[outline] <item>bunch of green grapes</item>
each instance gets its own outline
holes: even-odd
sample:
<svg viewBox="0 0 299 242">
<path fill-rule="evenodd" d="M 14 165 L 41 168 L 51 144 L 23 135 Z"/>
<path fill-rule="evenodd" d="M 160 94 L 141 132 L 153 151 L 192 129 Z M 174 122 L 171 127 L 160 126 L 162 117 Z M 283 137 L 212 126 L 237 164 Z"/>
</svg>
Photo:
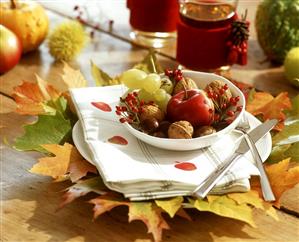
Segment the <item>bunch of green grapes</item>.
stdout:
<svg viewBox="0 0 299 242">
<path fill-rule="evenodd" d="M 141 70 L 135 69 L 131 69 L 124 72 L 120 77 L 120 81 L 130 89 L 139 89 L 138 96 L 140 100 L 144 100 L 145 102 L 154 101 L 161 109 L 165 111 L 173 89 L 173 84 L 169 78 L 163 74 L 159 75 L 160 74 L 152 73 L 148 74 Z"/>
</svg>

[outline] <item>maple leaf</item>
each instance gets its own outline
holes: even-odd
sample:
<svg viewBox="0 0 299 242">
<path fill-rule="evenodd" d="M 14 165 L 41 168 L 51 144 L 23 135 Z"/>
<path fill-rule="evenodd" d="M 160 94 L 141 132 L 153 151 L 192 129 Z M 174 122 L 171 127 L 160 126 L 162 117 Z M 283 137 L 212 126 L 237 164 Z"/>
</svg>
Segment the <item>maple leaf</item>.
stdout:
<svg viewBox="0 0 299 242">
<path fill-rule="evenodd" d="M 249 224 L 254 227 L 256 227 L 256 226 L 253 220 L 252 209 L 251 207 L 246 204 L 238 204 L 237 202 L 230 198 L 226 196 L 208 196 L 208 200 L 203 200 L 199 199 L 195 200 L 189 199 L 190 204 L 192 204 L 194 208 L 198 209 L 200 211 L 206 211 L 211 212 L 218 215 L 235 219 L 240 220 Z"/>
<path fill-rule="evenodd" d="M 139 69 L 146 72 L 147 73 L 162 73 L 163 71 L 163 69 L 158 61 L 154 51 L 150 50 L 149 52 L 141 62 L 133 66 L 135 67 L 132 68 Z"/>
<path fill-rule="evenodd" d="M 290 157 L 293 156 L 291 151 L 291 155 L 287 155 L 286 152 L 291 148 L 292 144 L 286 144 L 288 145 L 283 145 L 275 146 L 273 147 L 270 155 L 266 161 L 266 163 L 274 163 L 278 162 L 282 160 Z M 297 145 L 296 144 L 295 142 L 295 148 Z M 298 143 L 299 145 L 299 142 Z M 299 150 L 299 147 L 298 148 Z M 296 153 L 296 150 L 295 151 Z M 292 158 L 293 160 L 293 157 Z M 295 158 L 296 160 L 296 157 Z"/>
<path fill-rule="evenodd" d="M 155 204 L 151 202 L 128 202 L 123 200 L 118 196 L 112 195 L 112 197 L 108 194 L 105 195 L 91 200 L 90 199 L 90 203 L 94 204 L 94 216 L 95 218 L 104 213 L 111 210 L 115 207 L 124 205 L 129 207 L 129 222 L 136 220 L 140 220 L 144 222 L 148 228 L 148 232 L 153 234 L 154 240 L 157 242 L 161 241 L 162 237 L 162 229 L 169 229 L 168 225 L 161 215 L 161 209 L 157 208 Z"/>
<path fill-rule="evenodd" d="M 69 90 L 71 88 L 78 88 L 85 87 L 87 86 L 87 82 L 84 77 L 80 71 L 81 70 L 76 70 L 72 68 L 65 62 L 64 63 L 63 72 L 64 72 L 62 76 L 63 83 L 60 84 L 58 88 L 59 88 L 60 91 L 65 92 Z M 64 85 L 61 85 L 62 84 Z"/>
<path fill-rule="evenodd" d="M 66 143 L 63 145 L 51 144 L 47 144 L 41 145 L 45 150 L 54 155 L 54 156 L 40 158 L 38 163 L 33 166 L 30 170 L 30 172 L 34 173 L 53 177 L 56 181 L 60 180 L 63 181 L 62 177 L 64 177 L 68 172 L 70 178 L 72 182 L 75 182 L 86 175 L 89 172 L 93 173 L 97 173 L 96 168 L 85 160 L 83 158 L 79 153 L 77 148 L 70 144 Z"/>
<path fill-rule="evenodd" d="M 240 82 L 230 78 L 230 80 L 233 84 L 239 88 L 244 95 L 245 96 L 245 100 L 248 101 L 250 100 L 252 93 L 253 91 L 254 93 L 254 89 L 252 85 L 246 83 Z"/>
<path fill-rule="evenodd" d="M 69 175 L 72 182 L 76 182 L 77 181 L 83 177 L 87 175 L 88 172 L 92 173 L 97 174 L 97 170 L 95 166 L 83 159 L 80 154 L 80 159 L 78 156 L 78 159 L 72 159 L 70 162 L 68 169 Z M 76 153 L 78 152 L 76 148 Z"/>
<path fill-rule="evenodd" d="M 282 160 L 278 163 L 266 166 L 265 167 L 271 186 L 272 189 L 275 196 L 276 200 L 273 204 L 275 206 L 279 208 L 280 206 L 280 199 L 283 193 L 289 189 L 290 189 L 299 183 L 299 166 L 294 167 L 289 169 L 289 164 L 290 158 Z M 255 177 L 253 177 L 250 181 L 252 190 L 254 190 L 258 192 L 261 198 L 262 194 L 259 180 Z"/>
<path fill-rule="evenodd" d="M 63 146 L 55 144 L 47 144 L 41 145 L 45 150 L 55 155 L 54 157 L 45 157 L 38 159 L 39 162 L 33 166 L 30 170 L 30 172 L 38 174 L 50 176 L 54 178 L 56 178 L 63 175 L 67 173 L 69 165 L 72 159 L 78 159 L 82 158 L 77 155 L 76 148 L 70 144 L 66 143 Z"/>
<path fill-rule="evenodd" d="M 95 204 L 93 209 L 94 213 L 94 219 L 95 219 L 102 214 L 109 211 L 118 206 L 124 205 L 128 206 L 129 202 L 123 200 L 118 193 L 110 192 L 106 194 L 96 198 L 90 200 L 89 203 Z"/>
<path fill-rule="evenodd" d="M 292 162 L 293 161 L 299 162 L 299 142 L 295 142 L 297 143 L 293 143 L 284 153 L 284 158 L 290 157 Z"/>
<path fill-rule="evenodd" d="M 246 204 L 251 205 L 256 208 L 263 210 L 269 215 L 278 221 L 279 219 L 275 209 L 274 209 L 270 203 L 266 202 L 261 198 L 259 196 L 258 192 L 253 190 L 248 191 L 250 192 L 242 193 L 232 193 L 225 195 L 228 197 L 232 199 L 240 205 L 241 204 Z"/>
<path fill-rule="evenodd" d="M 59 206 L 59 209 L 70 203 L 76 199 L 89 193 L 92 192 L 99 194 L 105 194 L 109 191 L 108 190 L 99 176 L 87 179 L 78 181 L 76 184 L 68 188 L 67 187 L 67 192 L 63 194 L 62 201 Z"/>
<path fill-rule="evenodd" d="M 163 209 L 164 211 L 168 213 L 171 218 L 173 218 L 180 208 L 181 208 L 183 200 L 184 200 L 183 197 L 175 197 L 173 198 L 161 200 L 155 200 L 156 205 Z"/>
<path fill-rule="evenodd" d="M 42 144 L 60 144 L 71 140 L 71 132 L 72 128 L 71 121 L 66 119 L 61 112 L 56 112 L 55 116 L 49 115 L 39 115 L 37 122 L 24 126 L 25 132 L 23 136 L 16 138 L 14 146 L 17 150 L 26 151 L 33 150 L 45 153 L 47 153 L 44 148 L 41 147 Z"/>
<path fill-rule="evenodd" d="M 96 85 L 97 86 L 107 86 L 120 84 L 120 82 L 117 78 L 113 78 L 110 76 L 105 72 L 93 63 L 93 61 L 91 61 L 91 73 L 93 78 L 94 78 Z"/>
<path fill-rule="evenodd" d="M 297 97 L 292 98 L 291 103 L 292 101 L 292 109 L 290 111 L 286 112 L 288 119 L 287 117 L 287 121 L 298 120 L 299 120 L 299 95 L 295 96 Z"/>
<path fill-rule="evenodd" d="M 283 92 L 274 98 L 271 94 L 264 92 L 255 92 L 253 95 L 253 99 L 247 103 L 246 108 L 247 111 L 254 115 L 262 115 L 264 121 L 268 120 L 269 119 L 276 119 L 280 121 L 275 127 L 275 129 L 281 131 L 284 125 L 283 121 L 287 118 L 283 111 L 287 110 L 291 108 L 291 103 L 287 92 Z"/>
<path fill-rule="evenodd" d="M 54 100 L 54 101 L 60 97 L 61 93 L 54 88 L 53 86 L 48 84 L 38 76 L 36 74 L 37 82 L 35 83 L 28 82 L 24 81 L 21 85 L 14 87 L 12 96 L 16 102 L 17 106 L 16 112 L 20 114 L 26 115 L 51 114 L 55 113 L 55 109 L 49 105 L 47 101 Z"/>
<path fill-rule="evenodd" d="M 169 229 L 168 225 L 161 215 L 161 210 L 156 208 L 151 202 L 131 202 L 129 206 L 129 222 L 133 221 L 134 220 L 140 220 L 144 222 L 147 225 L 148 229 L 148 233 L 152 233 L 155 241 L 157 242 L 161 241 L 162 237 L 162 230 L 165 229 Z"/>
<path fill-rule="evenodd" d="M 293 122 L 288 125 L 285 125 L 281 132 L 277 133 L 272 139 L 273 145 L 280 145 L 291 144 L 297 142 L 299 142 L 299 120 L 294 122 Z"/>
<path fill-rule="evenodd" d="M 190 221 L 192 221 L 191 217 L 189 215 L 182 206 L 176 213 L 176 215 L 186 219 Z"/>
</svg>

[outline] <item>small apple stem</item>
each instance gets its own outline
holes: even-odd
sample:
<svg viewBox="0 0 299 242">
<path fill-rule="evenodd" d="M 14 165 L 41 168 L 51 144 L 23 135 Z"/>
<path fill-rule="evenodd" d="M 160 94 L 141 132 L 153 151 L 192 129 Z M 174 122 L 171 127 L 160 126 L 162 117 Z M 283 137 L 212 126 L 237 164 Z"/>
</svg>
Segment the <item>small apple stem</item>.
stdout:
<svg viewBox="0 0 299 242">
<path fill-rule="evenodd" d="M 11 9 L 16 9 L 17 8 L 17 4 L 16 0 L 10 0 L 11 5 Z"/>
<path fill-rule="evenodd" d="M 187 90 L 184 84 L 183 83 L 184 94 L 184 98 L 185 100 L 188 99 L 188 95 Z"/>
</svg>

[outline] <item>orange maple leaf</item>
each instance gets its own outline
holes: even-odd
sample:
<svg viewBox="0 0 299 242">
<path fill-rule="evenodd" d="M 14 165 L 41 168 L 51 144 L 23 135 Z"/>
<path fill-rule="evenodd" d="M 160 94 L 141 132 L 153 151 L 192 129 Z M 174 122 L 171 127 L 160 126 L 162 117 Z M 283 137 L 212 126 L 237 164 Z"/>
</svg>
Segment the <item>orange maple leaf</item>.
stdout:
<svg viewBox="0 0 299 242">
<path fill-rule="evenodd" d="M 96 168 L 85 160 L 83 158 L 79 153 L 77 149 L 72 144 L 65 143 L 64 145 L 52 144 L 48 144 L 40 145 L 46 150 L 55 155 L 56 156 L 50 157 L 44 157 L 39 159 L 39 163 L 35 164 L 30 170 L 30 172 L 38 174 L 50 176 L 56 179 L 68 173 L 70 177 L 73 182 L 78 180 L 87 174 L 88 172 L 97 173 Z"/>
<path fill-rule="evenodd" d="M 281 131 L 284 126 L 283 122 L 286 118 L 286 116 L 283 112 L 284 110 L 292 108 L 291 107 L 291 102 L 288 96 L 288 92 L 283 92 L 274 98 L 271 94 L 264 92 L 256 92 L 253 97 L 253 100 L 248 103 L 247 102 L 246 109 L 247 111 L 254 115 L 260 115 L 260 113 L 263 117 L 264 122 L 265 121 L 269 119 L 276 119 L 280 122 L 276 125 L 275 129 Z"/>
<path fill-rule="evenodd" d="M 160 242 L 162 238 L 162 233 L 163 229 L 169 229 L 168 225 L 161 215 L 162 210 L 157 207 L 154 203 L 150 202 L 128 202 L 118 199 L 116 194 L 113 201 L 113 196 L 111 199 L 111 194 L 107 194 L 91 200 L 90 199 L 90 203 L 94 204 L 94 216 L 95 218 L 101 214 L 105 213 L 105 212 L 109 211 L 115 207 L 125 205 L 129 207 L 129 222 L 136 220 L 140 220 L 144 222 L 148 228 L 148 232 L 153 234 L 155 242 Z"/>
<path fill-rule="evenodd" d="M 97 172 L 97 170 L 95 166 L 85 160 L 81 159 L 75 159 L 70 162 L 68 170 L 69 172 L 71 181 L 74 182 L 78 181 L 78 180 L 87 175 L 88 171 L 89 172 L 96 174 Z"/>
<path fill-rule="evenodd" d="M 31 115 L 46 114 L 47 110 L 46 102 L 50 100 L 56 100 L 61 94 L 60 92 L 39 77 L 37 75 L 37 82 L 33 83 L 25 81 L 21 85 L 17 86 L 13 89 L 14 91 L 12 95 L 16 102 L 17 106 L 16 112 L 20 114 Z"/>
<path fill-rule="evenodd" d="M 299 166 L 294 167 L 289 169 L 289 164 L 290 158 L 282 160 L 278 163 L 271 165 L 265 166 L 266 171 L 272 188 L 273 192 L 275 196 L 276 200 L 273 204 L 275 206 L 279 208 L 280 206 L 280 199 L 283 193 L 289 189 L 290 189 L 299 183 Z M 249 182 L 251 182 L 251 186 L 252 190 L 254 190 L 258 191 L 260 197 L 262 197 L 262 193 L 259 180 L 255 177 Z"/>
</svg>

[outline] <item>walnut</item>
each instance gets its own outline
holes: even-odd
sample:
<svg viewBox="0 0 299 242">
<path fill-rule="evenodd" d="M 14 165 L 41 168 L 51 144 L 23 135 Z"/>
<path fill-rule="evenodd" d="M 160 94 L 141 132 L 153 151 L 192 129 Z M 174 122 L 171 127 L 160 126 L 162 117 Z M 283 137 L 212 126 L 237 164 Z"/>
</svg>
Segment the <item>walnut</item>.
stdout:
<svg viewBox="0 0 299 242">
<path fill-rule="evenodd" d="M 221 80 L 215 80 L 206 86 L 205 91 L 209 92 L 216 93 L 220 96 L 221 96 L 221 102 L 223 103 L 227 103 L 229 102 L 231 97 L 232 97 L 232 94 L 230 90 L 225 82 Z"/>
<path fill-rule="evenodd" d="M 172 95 L 174 95 L 180 92 L 185 90 L 198 89 L 197 85 L 196 84 L 192 79 L 188 77 L 184 77 L 184 78 L 176 83 L 175 87 L 174 87 Z"/>
<path fill-rule="evenodd" d="M 169 138 L 178 139 L 191 139 L 193 134 L 193 126 L 187 121 L 178 121 L 171 124 L 168 129 L 168 136 Z"/>
<path fill-rule="evenodd" d="M 197 137 L 199 137 L 207 135 L 214 133 L 216 133 L 216 130 L 211 126 L 202 126 L 198 128 L 195 131 L 193 136 L 196 138 Z"/>
<path fill-rule="evenodd" d="M 164 118 L 164 113 L 157 105 L 153 104 L 147 104 L 142 107 L 142 110 L 139 116 L 141 122 L 147 119 L 155 118 L 158 122 L 161 122 Z"/>
</svg>

